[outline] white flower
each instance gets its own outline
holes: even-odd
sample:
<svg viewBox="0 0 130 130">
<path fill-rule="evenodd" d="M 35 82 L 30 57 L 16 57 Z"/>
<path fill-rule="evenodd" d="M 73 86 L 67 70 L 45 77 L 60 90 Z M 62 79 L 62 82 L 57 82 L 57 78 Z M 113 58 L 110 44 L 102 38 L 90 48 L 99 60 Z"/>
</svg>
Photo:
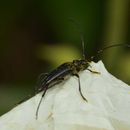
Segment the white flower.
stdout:
<svg viewBox="0 0 130 130">
<path fill-rule="evenodd" d="M 23 103 L 19 105 L 1 117 L 0 118 L 0 130 L 130 130 L 130 86 L 117 79 L 109 73 L 106 70 L 102 62 L 101 61 L 97 63 L 91 63 L 92 67 L 91 70 L 97 71 L 102 74 L 95 74 L 90 72 L 86 70 L 80 73 L 81 86 L 83 94 L 88 101 L 88 103 L 83 100 L 79 92 L 78 87 L 78 82 L 77 78 L 73 76 L 67 80 L 55 86 L 48 90 L 45 96 L 42 101 L 39 111 L 39 115 L 36 121 L 36 110 L 42 93 L 38 94 L 34 97 Z"/>
</svg>

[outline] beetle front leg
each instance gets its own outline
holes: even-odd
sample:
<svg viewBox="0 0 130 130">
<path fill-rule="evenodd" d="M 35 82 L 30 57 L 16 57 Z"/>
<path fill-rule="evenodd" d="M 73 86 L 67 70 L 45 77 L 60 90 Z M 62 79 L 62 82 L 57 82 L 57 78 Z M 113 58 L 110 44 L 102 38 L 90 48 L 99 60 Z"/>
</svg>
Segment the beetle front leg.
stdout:
<svg viewBox="0 0 130 130">
<path fill-rule="evenodd" d="M 97 74 L 102 74 L 100 72 L 94 71 L 90 69 L 86 69 L 92 73 Z"/>
<path fill-rule="evenodd" d="M 84 101 L 85 100 L 87 102 L 89 101 L 84 97 L 82 93 L 81 88 L 80 78 L 78 74 L 72 74 L 78 78 L 79 90 L 80 94 Z"/>
</svg>

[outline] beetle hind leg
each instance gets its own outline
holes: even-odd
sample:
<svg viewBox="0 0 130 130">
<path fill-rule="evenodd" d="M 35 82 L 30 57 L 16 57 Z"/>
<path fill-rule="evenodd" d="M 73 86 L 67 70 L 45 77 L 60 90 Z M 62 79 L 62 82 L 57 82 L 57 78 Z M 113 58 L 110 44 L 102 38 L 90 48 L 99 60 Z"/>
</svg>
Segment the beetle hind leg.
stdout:
<svg viewBox="0 0 130 130">
<path fill-rule="evenodd" d="M 48 87 L 46 87 L 41 97 L 36 110 L 36 121 L 38 118 L 38 114 L 39 110 L 42 100 L 45 95 L 47 90 L 48 90 Z"/>
<path fill-rule="evenodd" d="M 42 88 L 41 87 L 45 79 L 48 75 L 48 73 L 42 73 L 38 76 L 37 81 L 35 88 L 35 95 L 41 91 L 42 91 Z"/>
</svg>

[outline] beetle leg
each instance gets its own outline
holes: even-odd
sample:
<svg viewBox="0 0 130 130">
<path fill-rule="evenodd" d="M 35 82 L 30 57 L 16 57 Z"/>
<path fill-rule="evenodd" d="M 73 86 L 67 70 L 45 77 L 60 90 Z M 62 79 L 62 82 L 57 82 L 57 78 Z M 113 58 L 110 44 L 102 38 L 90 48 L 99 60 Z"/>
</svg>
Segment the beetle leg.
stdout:
<svg viewBox="0 0 130 130">
<path fill-rule="evenodd" d="M 37 81 L 36 85 L 37 84 L 35 88 L 35 94 L 38 94 L 36 93 L 40 91 L 37 90 L 41 89 L 38 87 L 43 85 L 42 84 L 48 74 L 49 73 L 41 73 L 38 77 Z"/>
<path fill-rule="evenodd" d="M 65 79 L 63 78 L 58 78 L 54 84 L 50 86 L 46 86 L 43 93 L 41 98 L 37 107 L 36 114 L 36 119 L 38 119 L 38 113 L 42 100 L 46 93 L 46 91 L 55 85 L 63 81 Z"/>
<path fill-rule="evenodd" d="M 44 91 L 38 104 L 36 111 L 36 119 L 38 119 L 38 113 L 42 100 L 45 95 L 47 90 L 48 90 L 48 86 L 47 86 Z"/>
<path fill-rule="evenodd" d="M 94 71 L 90 69 L 86 69 L 92 73 L 97 74 L 102 74 L 100 72 Z"/>
<path fill-rule="evenodd" d="M 88 102 L 86 98 L 84 97 L 82 93 L 81 88 L 80 78 L 78 74 L 74 74 L 74 77 L 75 75 L 78 79 L 79 89 L 80 94 L 84 101 L 85 100 L 87 102 Z"/>
<path fill-rule="evenodd" d="M 38 85 L 41 85 L 44 80 L 48 75 L 48 73 L 41 73 L 38 77 Z"/>
<path fill-rule="evenodd" d="M 40 80 L 44 78 L 49 74 L 47 73 L 41 73 L 38 77 L 39 81 Z"/>
</svg>

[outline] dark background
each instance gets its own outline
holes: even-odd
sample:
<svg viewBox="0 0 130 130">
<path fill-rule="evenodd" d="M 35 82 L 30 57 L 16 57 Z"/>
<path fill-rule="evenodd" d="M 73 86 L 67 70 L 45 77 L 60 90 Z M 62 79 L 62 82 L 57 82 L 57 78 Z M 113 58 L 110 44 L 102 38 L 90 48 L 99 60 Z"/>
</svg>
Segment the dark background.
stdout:
<svg viewBox="0 0 130 130">
<path fill-rule="evenodd" d="M 12 0 L 0 1 L 0 113 L 2 114 L 6 112 L 13 107 L 21 100 L 34 92 L 38 75 L 43 72 L 48 72 L 56 67 L 62 63 L 76 59 L 81 58 L 82 54 L 82 49 L 81 44 L 80 35 L 78 30 L 82 30 L 82 34 L 84 35 L 85 45 L 85 52 L 88 57 L 95 54 L 97 50 L 103 47 L 113 44 L 117 44 L 121 43 L 126 44 L 130 44 L 130 1 L 128 0 L 69 0 Z M 118 48 L 113 48 L 106 51 L 99 57 L 104 63 L 109 72 L 130 85 L 130 48 L 124 47 L 116 47 Z M 69 20 L 71 18 L 75 20 L 80 24 L 78 26 Z"/>
</svg>

